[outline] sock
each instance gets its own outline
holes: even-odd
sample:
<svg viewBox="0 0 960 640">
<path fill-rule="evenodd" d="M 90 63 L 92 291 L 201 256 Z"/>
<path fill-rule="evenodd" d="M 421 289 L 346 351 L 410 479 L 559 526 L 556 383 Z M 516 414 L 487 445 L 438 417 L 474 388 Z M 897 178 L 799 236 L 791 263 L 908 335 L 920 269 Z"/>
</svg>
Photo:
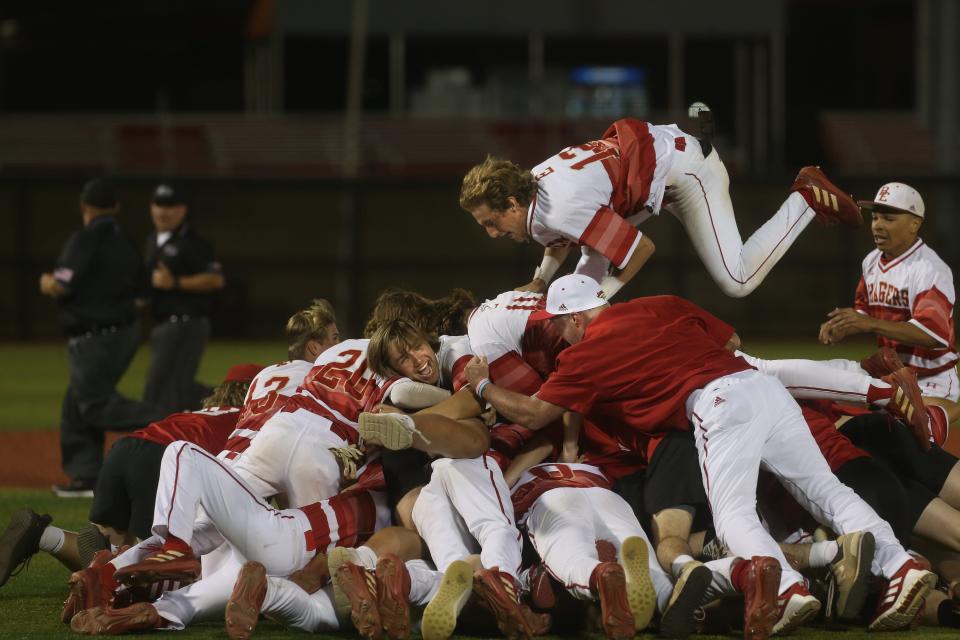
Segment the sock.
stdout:
<svg viewBox="0 0 960 640">
<path fill-rule="evenodd" d="M 929 417 L 930 430 L 933 440 L 939 445 L 943 445 L 947 438 L 949 431 L 949 422 L 946 410 L 942 406 L 932 405 L 925 407 Z"/>
<path fill-rule="evenodd" d="M 63 529 L 50 525 L 44 529 L 39 542 L 39 549 L 53 554 L 59 552 L 65 541 L 65 535 Z"/>
<path fill-rule="evenodd" d="M 674 579 L 679 579 L 684 565 L 694 560 L 690 555 L 680 554 L 671 564 L 671 574 Z"/>
<path fill-rule="evenodd" d="M 751 563 L 743 559 L 738 559 L 732 566 L 730 570 L 730 581 L 735 590 L 740 592 L 744 592 L 744 586 L 743 581 L 745 577 L 745 574 Z"/>
<path fill-rule="evenodd" d="M 893 391 L 892 387 L 888 384 L 879 380 L 874 379 L 868 388 L 866 400 L 868 404 L 874 404 L 878 406 L 886 406 L 891 398 Z"/>
<path fill-rule="evenodd" d="M 366 568 L 375 570 L 378 557 L 375 551 L 371 548 L 367 546 L 360 546 L 355 549 L 360 564 Z"/>
<path fill-rule="evenodd" d="M 430 602 L 439 588 L 442 576 L 439 572 L 433 569 L 423 560 L 412 560 L 404 563 L 411 578 L 411 586 L 409 600 L 412 605 L 424 606 Z"/>
<path fill-rule="evenodd" d="M 168 535 L 162 547 L 163 551 L 176 551 L 186 555 L 192 554 L 192 549 L 188 543 L 172 535 Z"/>
<path fill-rule="evenodd" d="M 809 568 L 817 568 L 826 567 L 838 557 L 840 550 L 838 543 L 833 539 L 828 541 L 816 542 L 811 545 L 808 562 Z"/>
</svg>

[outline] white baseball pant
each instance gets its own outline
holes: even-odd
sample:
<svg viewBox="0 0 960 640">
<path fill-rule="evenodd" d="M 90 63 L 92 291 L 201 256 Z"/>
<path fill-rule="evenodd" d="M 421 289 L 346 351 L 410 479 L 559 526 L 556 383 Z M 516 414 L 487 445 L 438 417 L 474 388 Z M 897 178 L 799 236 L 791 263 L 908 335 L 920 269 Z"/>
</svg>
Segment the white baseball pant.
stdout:
<svg viewBox="0 0 960 640">
<path fill-rule="evenodd" d="M 500 469 L 493 458 L 485 455 L 472 459 L 439 459 L 433 462 L 431 480 L 421 491 L 413 509 L 412 516 L 418 532 L 426 543 L 438 571 L 442 574 L 453 561 L 463 559 L 479 550 L 481 563 L 486 568 L 496 567 L 516 578 L 520 567 L 522 548 L 520 534 L 515 524 L 510 492 Z"/>
<path fill-rule="evenodd" d="M 867 391 L 871 385 L 880 388 L 888 388 L 891 386 L 882 380 L 870 377 L 857 363 L 850 361 L 820 361 L 804 359 L 783 359 L 767 360 L 754 357 L 741 351 L 734 352 L 762 373 L 778 379 L 792 397 L 800 399 L 819 399 L 860 404 L 867 403 Z M 850 362 L 855 367 L 843 368 L 834 366 L 833 362 Z"/>
<path fill-rule="evenodd" d="M 340 630 L 340 625 L 336 615 L 333 600 L 333 588 L 332 583 L 310 595 L 297 585 L 283 578 L 268 577 L 266 594 L 261 607 L 261 613 L 286 626 L 311 633 L 316 633 Z"/>
<path fill-rule="evenodd" d="M 687 414 L 693 425 L 704 485 L 718 536 L 735 555 L 746 558 L 758 555 L 775 557 L 782 566 L 780 593 L 804 578 L 789 565 L 779 546 L 761 524 L 756 509 L 757 476 L 761 465 L 779 478 L 785 489 L 816 519 L 840 534 L 863 530 L 872 532 L 876 541 L 874 564 L 877 572 L 889 579 L 910 557 L 896 539 L 892 530 L 863 500 L 833 475 L 811 435 L 798 406 L 779 381 L 753 370 L 749 370 L 721 377 L 691 394 L 687 401 Z"/>
<path fill-rule="evenodd" d="M 933 375 L 918 376 L 917 381 L 923 396 L 944 398 L 955 402 L 960 400 L 960 385 L 956 367 Z M 845 359 L 832 359 L 819 362 L 834 369 L 849 372 L 863 372 L 859 362 Z"/>
<path fill-rule="evenodd" d="M 547 491 L 538 498 L 528 512 L 525 524 L 530 540 L 549 571 L 577 599 L 594 600 L 589 587 L 590 575 L 600 563 L 595 542 L 600 539 L 611 541 L 618 553 L 623 540 L 634 536 L 642 537 L 648 545 L 648 561 L 651 578 L 657 595 L 658 608 L 662 613 L 673 591 L 673 582 L 660 566 L 650 542 L 630 506 L 618 495 L 606 489 L 595 487 L 591 488 L 557 488 Z"/>
<path fill-rule="evenodd" d="M 237 474 L 197 445 L 181 441 L 170 444 L 163 456 L 155 510 L 153 533 L 165 538 L 170 534 L 188 543 L 192 541 L 198 508 L 202 507 L 211 522 L 243 558 L 262 562 L 269 575 L 286 576 L 304 566 L 314 554 L 307 546 L 307 536 L 311 535 L 311 526 L 305 514 L 297 509 L 277 510 L 256 495 Z"/>
<path fill-rule="evenodd" d="M 261 429 L 248 448 L 229 464 L 261 498 L 286 493 L 289 508 L 300 507 L 327 499 L 340 491 L 342 475 L 337 461 L 329 449 L 347 446 L 347 442 L 328 429 L 332 422 L 321 416 L 302 410 L 297 412 L 275 414 Z"/>
<path fill-rule="evenodd" d="M 726 169 L 715 149 L 704 159 L 700 145 L 690 136 L 684 150 L 672 153 L 673 163 L 666 177 L 667 193 L 663 206 L 683 224 L 694 247 L 711 276 L 725 294 L 734 297 L 744 297 L 756 288 L 816 215 L 799 192 L 791 193 L 773 216 L 758 229 L 744 242 L 741 238 L 729 193 L 729 179 Z"/>
</svg>

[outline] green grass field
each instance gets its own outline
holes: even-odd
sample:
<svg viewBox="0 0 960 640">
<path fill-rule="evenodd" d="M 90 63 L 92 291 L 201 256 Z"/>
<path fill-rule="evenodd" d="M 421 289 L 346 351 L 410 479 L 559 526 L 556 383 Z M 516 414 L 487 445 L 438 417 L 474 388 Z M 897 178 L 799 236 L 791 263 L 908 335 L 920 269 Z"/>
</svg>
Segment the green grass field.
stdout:
<svg viewBox="0 0 960 640">
<path fill-rule="evenodd" d="M 0 431 L 57 429 L 60 403 L 67 377 L 64 348 L 61 343 L 29 344 L 8 344 L 0 344 L 0 361 L 4 365 L 0 374 Z M 38 554 L 24 573 L 11 579 L 0 591 L 0 639 L 78 637 L 58 621 L 69 573 L 63 566 L 45 554 Z M 89 500 L 69 500 L 57 499 L 44 490 L 0 489 L 0 526 L 5 526 L 12 512 L 20 507 L 29 506 L 41 513 L 50 513 L 60 527 L 75 529 L 86 522 Z M 267 364 L 283 359 L 286 351 L 281 343 L 240 342 L 215 342 L 207 349 L 198 378 L 214 385 L 232 363 L 255 362 Z M 809 344 L 763 342 L 746 346 L 749 352 L 763 357 L 860 358 L 872 349 L 866 342 L 830 348 Z M 139 397 L 149 355 L 143 348 L 120 385 L 121 391 L 133 397 Z M 808 628 L 795 637 L 806 639 L 837 637 L 852 640 L 869 637 L 861 630 L 829 631 Z M 210 622 L 194 626 L 183 634 L 190 638 L 227 638 L 220 622 Z M 950 638 L 958 635 L 955 631 L 925 630 L 906 634 L 884 634 L 882 638 Z M 288 637 L 292 634 L 271 621 L 264 621 L 257 627 L 256 638 Z M 148 638 L 171 638 L 167 633 L 138 636 Z M 353 637 L 346 633 L 327 637 Z"/>
</svg>

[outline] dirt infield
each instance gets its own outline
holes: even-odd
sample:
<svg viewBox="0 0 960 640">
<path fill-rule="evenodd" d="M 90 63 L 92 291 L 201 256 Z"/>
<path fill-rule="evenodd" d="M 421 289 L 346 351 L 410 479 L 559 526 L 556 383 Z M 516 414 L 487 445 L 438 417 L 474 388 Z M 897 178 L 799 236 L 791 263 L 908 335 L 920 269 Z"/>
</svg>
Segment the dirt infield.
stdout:
<svg viewBox="0 0 960 640">
<path fill-rule="evenodd" d="M 0 432 L 0 486 L 27 488 L 47 488 L 53 484 L 65 482 L 66 478 L 60 468 L 59 433 L 51 431 L 30 431 L 26 432 Z M 106 445 L 107 449 L 124 434 L 120 433 L 109 433 Z"/>
</svg>

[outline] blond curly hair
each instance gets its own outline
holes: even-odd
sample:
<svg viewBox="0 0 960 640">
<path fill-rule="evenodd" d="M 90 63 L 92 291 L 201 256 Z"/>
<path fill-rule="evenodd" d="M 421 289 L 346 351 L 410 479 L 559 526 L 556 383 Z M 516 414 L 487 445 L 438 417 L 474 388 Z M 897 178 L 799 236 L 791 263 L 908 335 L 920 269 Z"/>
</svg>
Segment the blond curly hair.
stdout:
<svg viewBox="0 0 960 640">
<path fill-rule="evenodd" d="M 321 341 L 325 339 L 327 328 L 332 324 L 336 322 L 335 311 L 331 303 L 325 299 L 314 299 L 308 308 L 299 311 L 289 318 L 285 331 L 288 341 L 288 357 L 292 360 L 303 359 L 307 342 L 311 339 Z"/>
<path fill-rule="evenodd" d="M 511 205 L 508 199 L 512 195 L 522 207 L 528 207 L 536 191 L 536 180 L 532 174 L 509 160 L 488 156 L 484 162 L 471 168 L 464 178 L 460 192 L 459 203 L 462 208 L 469 211 L 485 204 L 493 211 L 506 211 Z"/>
</svg>

